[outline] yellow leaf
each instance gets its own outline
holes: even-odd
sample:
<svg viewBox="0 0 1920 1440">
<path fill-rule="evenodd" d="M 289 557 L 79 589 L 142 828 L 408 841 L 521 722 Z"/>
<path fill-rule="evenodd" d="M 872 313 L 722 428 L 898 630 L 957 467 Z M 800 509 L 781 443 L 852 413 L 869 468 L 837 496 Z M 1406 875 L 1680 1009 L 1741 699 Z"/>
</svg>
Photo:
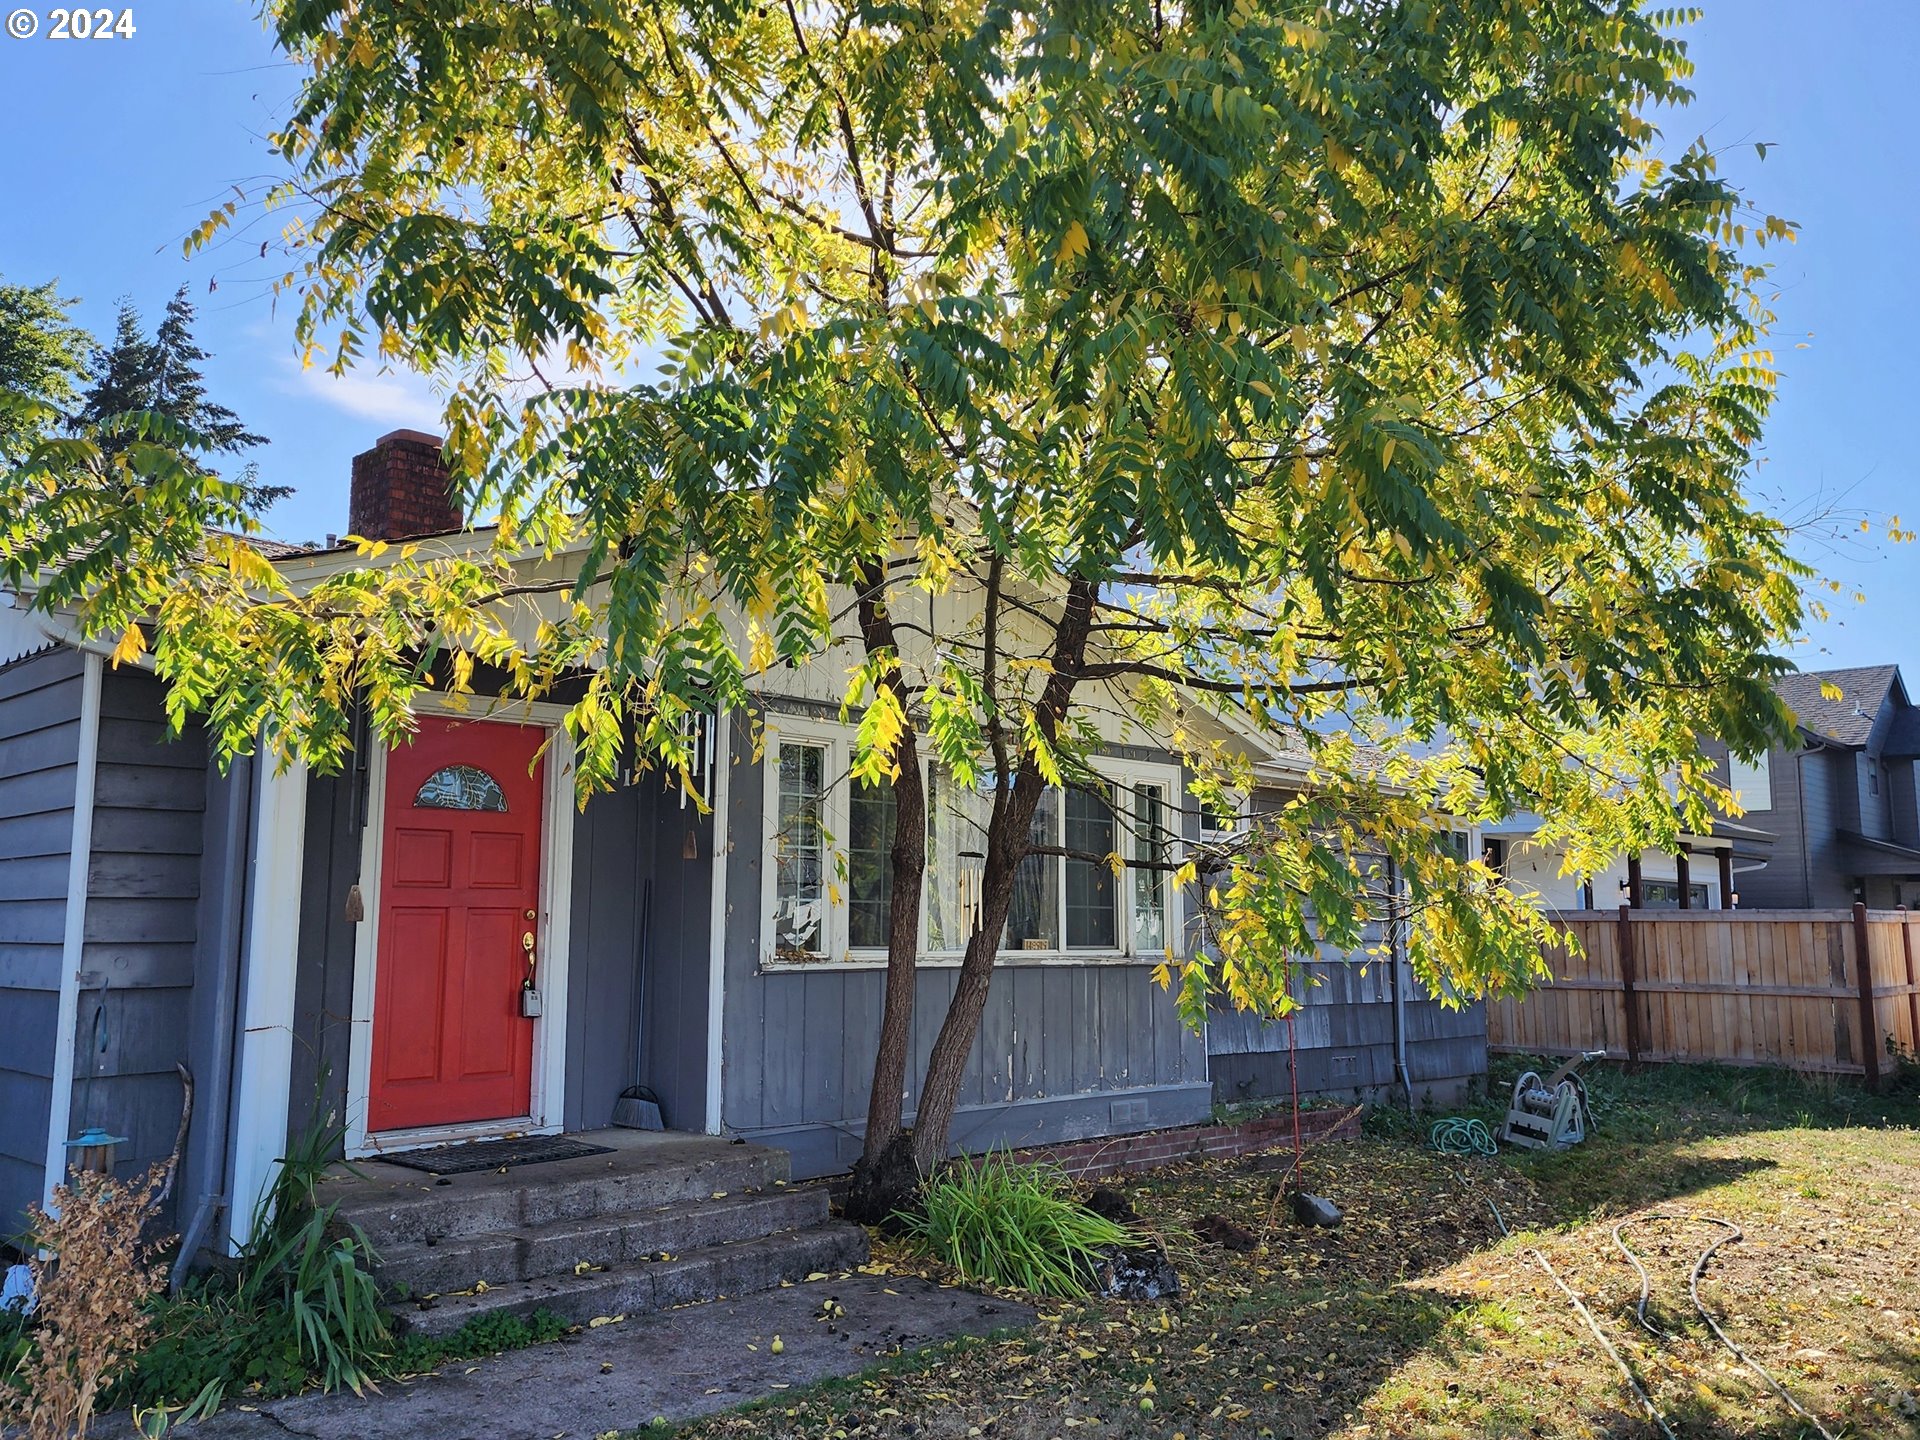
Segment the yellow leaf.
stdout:
<svg viewBox="0 0 1920 1440">
<path fill-rule="evenodd" d="M 1077 220 L 1070 224 L 1062 238 L 1056 258 L 1057 267 L 1064 268 L 1070 265 L 1081 255 L 1087 252 L 1090 247 L 1089 237 L 1082 223 Z"/>
<path fill-rule="evenodd" d="M 125 663 L 136 662 L 147 649 L 144 633 L 138 623 L 129 626 L 113 650 L 111 660 L 116 667 Z"/>
</svg>

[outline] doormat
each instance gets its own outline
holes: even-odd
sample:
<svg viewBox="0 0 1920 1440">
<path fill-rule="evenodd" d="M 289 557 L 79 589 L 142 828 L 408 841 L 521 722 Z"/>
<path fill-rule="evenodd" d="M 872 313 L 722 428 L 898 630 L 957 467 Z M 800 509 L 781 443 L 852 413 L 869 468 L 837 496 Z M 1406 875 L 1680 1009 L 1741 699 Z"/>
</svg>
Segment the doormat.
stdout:
<svg viewBox="0 0 1920 1440">
<path fill-rule="evenodd" d="M 610 1147 L 591 1145 L 560 1136 L 514 1138 L 443 1146 L 379 1156 L 379 1161 L 438 1175 L 451 1175 L 554 1162 L 614 1153 Z"/>
</svg>

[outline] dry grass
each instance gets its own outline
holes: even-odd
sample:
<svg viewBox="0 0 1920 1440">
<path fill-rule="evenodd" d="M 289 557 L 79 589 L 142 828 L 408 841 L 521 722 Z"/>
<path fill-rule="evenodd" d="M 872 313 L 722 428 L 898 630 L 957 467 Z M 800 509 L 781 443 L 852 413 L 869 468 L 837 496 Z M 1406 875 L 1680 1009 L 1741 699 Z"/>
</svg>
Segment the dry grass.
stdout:
<svg viewBox="0 0 1920 1440">
<path fill-rule="evenodd" d="M 151 1262 L 155 1246 L 142 1237 L 166 1170 L 157 1165 L 141 1177 L 123 1181 L 81 1171 L 53 1190 L 53 1214 L 34 1206 L 28 1212 L 32 1235 L 49 1257 L 29 1256 L 37 1305 L 37 1344 L 13 1376 L 0 1376 L 0 1433 L 14 1430 L 31 1440 L 85 1440 L 101 1397 L 120 1369 L 139 1353 L 151 1324 L 142 1304 L 159 1286 L 163 1272 Z"/>
<path fill-rule="evenodd" d="M 1722 1215 L 1745 1228 L 1747 1242 L 1722 1251 L 1702 1292 L 1728 1331 L 1836 1432 L 1855 1437 L 1920 1437 L 1920 1104 L 1912 1094 L 1882 1101 L 1839 1087 L 1750 1072 L 1668 1070 L 1598 1078 L 1599 1135 L 1568 1155 L 1461 1161 L 1431 1155 L 1411 1131 L 1321 1148 L 1309 1160 L 1309 1180 L 1348 1209 L 1340 1231 L 1303 1231 L 1269 1215 L 1269 1176 L 1220 1162 L 1161 1171 L 1129 1186 L 1136 1205 L 1167 1233 L 1190 1290 L 1177 1304 L 1052 1306 L 1032 1333 L 905 1358 L 880 1371 L 688 1426 L 686 1435 L 1025 1439 L 1090 1436 L 1459 1437 L 1642 1437 L 1656 1434 L 1562 1296 L 1525 1254 L 1537 1245 L 1585 1299 L 1683 1437 L 1789 1437 L 1811 1432 L 1713 1340 L 1686 1300 L 1686 1276 L 1711 1227 L 1673 1224 L 1643 1228 L 1633 1238 L 1654 1278 L 1654 1314 L 1677 1338 L 1661 1346 L 1632 1324 L 1637 1281 L 1608 1238 L 1614 1220 L 1651 1211 Z M 1266 1234 L 1261 1249 L 1243 1256 L 1185 1238 L 1198 1217 L 1216 1211 Z M 1492 1195 L 1517 1233 L 1503 1240 L 1483 1200 Z M 926 1269 L 896 1249 L 882 1263 Z"/>
</svg>

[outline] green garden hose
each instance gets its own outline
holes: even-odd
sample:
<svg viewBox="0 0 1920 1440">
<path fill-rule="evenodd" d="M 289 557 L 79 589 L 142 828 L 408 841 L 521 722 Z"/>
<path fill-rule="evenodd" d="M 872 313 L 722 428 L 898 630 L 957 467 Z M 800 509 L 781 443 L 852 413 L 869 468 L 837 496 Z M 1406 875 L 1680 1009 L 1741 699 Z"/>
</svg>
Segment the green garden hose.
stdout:
<svg viewBox="0 0 1920 1440">
<path fill-rule="evenodd" d="M 1430 1132 L 1430 1144 L 1435 1151 L 1448 1155 L 1473 1155 L 1492 1156 L 1498 1154 L 1498 1147 L 1486 1125 L 1478 1119 L 1463 1117 L 1450 1117 L 1436 1122 Z"/>
</svg>

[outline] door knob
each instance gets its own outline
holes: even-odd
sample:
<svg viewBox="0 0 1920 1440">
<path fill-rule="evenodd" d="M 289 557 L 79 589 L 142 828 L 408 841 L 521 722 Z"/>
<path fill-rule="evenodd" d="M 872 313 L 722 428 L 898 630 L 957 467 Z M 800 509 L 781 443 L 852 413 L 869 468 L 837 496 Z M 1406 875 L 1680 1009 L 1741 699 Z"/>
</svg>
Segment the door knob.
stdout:
<svg viewBox="0 0 1920 1440">
<path fill-rule="evenodd" d="M 522 935 L 522 949 L 531 958 L 535 948 L 535 936 L 530 930 Z"/>
</svg>

